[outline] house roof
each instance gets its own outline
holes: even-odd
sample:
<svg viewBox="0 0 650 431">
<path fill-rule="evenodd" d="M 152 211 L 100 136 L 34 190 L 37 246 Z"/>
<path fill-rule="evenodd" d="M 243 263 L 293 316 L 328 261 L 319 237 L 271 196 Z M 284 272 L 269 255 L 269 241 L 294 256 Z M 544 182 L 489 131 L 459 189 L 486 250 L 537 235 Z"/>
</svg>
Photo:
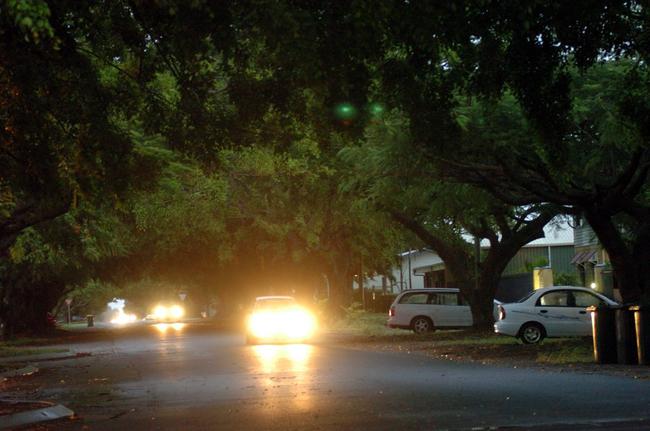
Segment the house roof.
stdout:
<svg viewBox="0 0 650 431">
<path fill-rule="evenodd" d="M 571 264 L 575 265 L 576 264 L 580 264 L 591 261 L 595 261 L 597 252 L 595 251 L 590 250 L 588 251 L 580 252 L 575 254 L 573 260 L 572 258 Z"/>
<path fill-rule="evenodd" d="M 559 224 L 547 224 L 544 228 L 544 237 L 533 241 L 523 246 L 525 247 L 532 247 L 574 245 L 574 230 L 566 223 L 561 223 Z M 481 242 L 481 248 L 489 248 L 490 245 L 489 241 L 484 239 Z M 473 242 L 473 237 L 468 235 L 466 237 L 467 242 Z"/>
<path fill-rule="evenodd" d="M 574 245 L 574 230 L 567 224 L 564 223 L 558 226 L 550 225 L 546 225 L 544 229 L 545 236 L 529 243 L 524 247 L 539 246 L 545 246 Z"/>
<path fill-rule="evenodd" d="M 537 247 L 560 246 L 568 246 L 574 244 L 574 230 L 566 223 L 547 224 L 544 228 L 544 237 L 533 241 L 525 245 L 524 247 Z M 406 251 L 398 254 L 401 257 L 405 257 L 411 254 L 416 254 L 424 252 L 430 252 L 434 251 L 427 248 L 422 249 Z M 485 239 L 481 241 L 481 248 L 490 248 L 490 243 Z M 470 235 L 464 235 L 466 241 L 473 243 L 474 238 Z"/>
</svg>

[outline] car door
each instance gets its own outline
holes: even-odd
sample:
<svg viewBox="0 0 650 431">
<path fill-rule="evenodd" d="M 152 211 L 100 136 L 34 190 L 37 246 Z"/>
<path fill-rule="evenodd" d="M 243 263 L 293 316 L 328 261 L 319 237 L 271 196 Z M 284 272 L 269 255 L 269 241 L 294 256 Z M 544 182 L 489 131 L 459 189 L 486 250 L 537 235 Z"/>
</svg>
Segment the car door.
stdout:
<svg viewBox="0 0 650 431">
<path fill-rule="evenodd" d="M 575 335 L 587 336 L 592 334 L 592 330 L 591 317 L 590 313 L 586 311 L 586 307 L 594 306 L 605 305 L 605 301 L 594 294 L 586 291 L 576 291 L 573 292 L 577 314 L 580 320 L 575 329 Z"/>
<path fill-rule="evenodd" d="M 541 322 L 545 327 L 547 335 L 552 337 L 563 336 L 577 335 L 577 331 L 580 321 L 578 308 L 569 306 L 572 296 L 568 290 L 554 290 L 543 295 L 538 299 L 535 306 L 535 310 Z"/>
</svg>

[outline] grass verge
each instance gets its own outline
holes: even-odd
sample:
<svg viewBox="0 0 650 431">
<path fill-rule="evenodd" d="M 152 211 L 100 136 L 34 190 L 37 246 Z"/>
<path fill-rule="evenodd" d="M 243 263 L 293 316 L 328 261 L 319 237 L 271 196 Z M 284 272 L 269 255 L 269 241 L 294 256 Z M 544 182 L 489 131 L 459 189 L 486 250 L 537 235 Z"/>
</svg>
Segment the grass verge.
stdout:
<svg viewBox="0 0 650 431">
<path fill-rule="evenodd" d="M 64 353 L 70 350 L 66 348 L 43 348 L 33 347 L 17 346 L 5 345 L 3 342 L 0 346 L 0 358 L 24 356 L 58 353 Z"/>
<path fill-rule="evenodd" d="M 441 330 L 426 334 L 415 334 L 407 330 L 390 329 L 385 326 L 387 316 L 382 313 L 370 313 L 352 309 L 341 319 L 330 326 L 330 330 L 345 336 L 348 343 L 360 346 L 364 345 L 384 351 L 406 351 L 421 352 L 433 357 L 494 363 L 524 363 L 544 365 L 589 363 L 593 362 L 591 338 L 569 338 L 547 339 L 537 345 L 525 345 L 513 337 L 501 336 L 489 331 L 477 331 L 472 329 L 458 330 Z"/>
</svg>

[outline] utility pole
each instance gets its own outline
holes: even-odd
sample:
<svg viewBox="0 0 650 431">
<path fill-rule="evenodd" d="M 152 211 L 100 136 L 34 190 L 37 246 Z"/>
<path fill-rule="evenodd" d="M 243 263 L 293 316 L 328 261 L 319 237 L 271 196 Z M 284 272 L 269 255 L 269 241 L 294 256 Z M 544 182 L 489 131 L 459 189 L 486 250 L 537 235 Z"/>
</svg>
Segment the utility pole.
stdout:
<svg viewBox="0 0 650 431">
<path fill-rule="evenodd" d="M 411 259 L 411 247 L 409 247 L 408 256 L 408 278 L 409 290 L 413 289 L 412 288 L 412 278 Z"/>
<path fill-rule="evenodd" d="M 72 299 L 71 298 L 67 298 L 65 301 L 67 308 L 66 323 L 70 324 L 71 322 L 71 311 L 70 307 L 72 302 Z"/>
<path fill-rule="evenodd" d="M 474 237 L 475 255 L 474 275 L 475 277 L 475 292 L 477 292 L 479 288 L 479 282 L 480 250 L 480 238 L 477 236 Z"/>
<path fill-rule="evenodd" d="M 358 279 L 358 283 L 361 290 L 361 296 L 364 312 L 366 309 L 366 302 L 364 285 L 363 268 L 363 258 L 361 258 Z"/>
</svg>

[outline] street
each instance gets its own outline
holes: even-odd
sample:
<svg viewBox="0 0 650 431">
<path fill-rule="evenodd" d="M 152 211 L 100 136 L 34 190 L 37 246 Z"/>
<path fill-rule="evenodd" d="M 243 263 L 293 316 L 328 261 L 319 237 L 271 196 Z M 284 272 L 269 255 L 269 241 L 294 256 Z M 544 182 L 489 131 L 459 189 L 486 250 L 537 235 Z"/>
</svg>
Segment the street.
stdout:
<svg viewBox="0 0 650 431">
<path fill-rule="evenodd" d="M 483 427 L 586 423 L 648 419 L 650 415 L 650 385 L 647 380 L 532 369 L 510 368 L 435 360 L 405 353 L 384 353 L 355 350 L 331 344 L 325 336 L 312 345 L 269 345 L 247 346 L 240 334 L 218 332 L 212 327 L 181 324 L 166 324 L 116 331 L 99 340 L 69 345 L 75 352 L 88 352 L 91 356 L 40 362 L 41 373 L 29 378 L 27 385 L 12 389 L 11 396 L 20 396 L 20 391 L 31 391 L 31 398 L 49 400 L 66 405 L 77 413 L 79 420 L 47 425 L 49 429 L 137 430 L 144 429 L 276 430 L 409 429 L 460 429 Z"/>
</svg>

